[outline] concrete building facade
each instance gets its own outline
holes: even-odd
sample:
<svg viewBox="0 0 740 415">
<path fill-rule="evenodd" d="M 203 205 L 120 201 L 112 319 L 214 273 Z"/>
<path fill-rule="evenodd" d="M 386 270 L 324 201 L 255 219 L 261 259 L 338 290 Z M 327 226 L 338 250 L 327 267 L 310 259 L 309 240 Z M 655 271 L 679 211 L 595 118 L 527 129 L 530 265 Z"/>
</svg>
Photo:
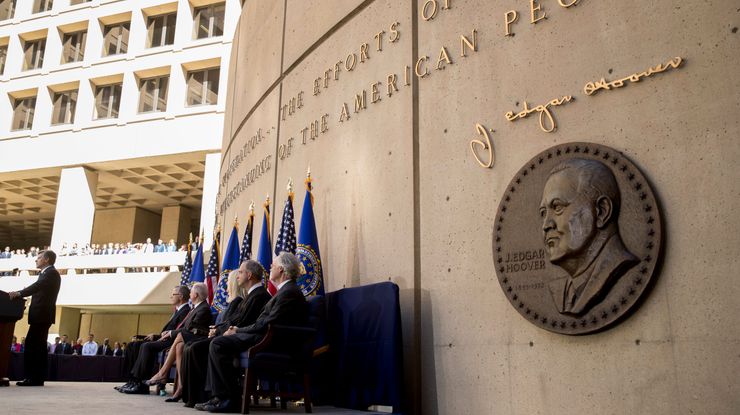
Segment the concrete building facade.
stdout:
<svg viewBox="0 0 740 415">
<path fill-rule="evenodd" d="M 725 0 L 700 3 L 644 2 L 422 0 L 407 2 L 376 0 L 330 2 L 289 0 L 246 3 L 233 42 L 217 210 L 222 220 L 246 220 L 249 204 L 271 197 L 274 241 L 290 177 L 299 185 L 310 166 L 314 187 L 314 206 L 327 291 L 389 280 L 400 286 L 408 412 L 428 414 L 738 413 L 738 398 L 740 287 L 735 277 L 738 218 L 737 169 L 739 120 L 730 115 L 740 101 L 740 83 L 734 73 L 740 62 L 737 5 Z M 656 197 L 665 230 L 659 267 L 640 304 L 620 323 L 598 332 L 574 337 L 541 329 L 522 316 L 497 277 L 496 217 L 518 175 L 551 147 L 576 142 L 607 146 L 633 162 L 646 177 Z M 297 184 L 296 200 L 297 224 L 304 197 Z M 533 206 L 535 230 L 542 227 L 537 206 Z M 529 213 L 507 212 L 509 218 Z"/>
</svg>

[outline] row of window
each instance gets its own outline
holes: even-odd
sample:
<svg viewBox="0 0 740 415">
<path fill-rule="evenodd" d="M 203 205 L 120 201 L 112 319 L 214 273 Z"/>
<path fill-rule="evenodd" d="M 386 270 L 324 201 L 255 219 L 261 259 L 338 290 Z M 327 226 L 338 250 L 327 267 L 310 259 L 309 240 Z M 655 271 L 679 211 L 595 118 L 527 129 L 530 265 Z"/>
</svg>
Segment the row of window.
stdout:
<svg viewBox="0 0 740 415">
<path fill-rule="evenodd" d="M 223 35 L 225 4 L 219 3 L 195 8 L 194 18 L 193 39 L 199 39 L 214 37 Z M 174 44 L 177 11 L 147 17 L 147 35 L 146 46 L 150 48 Z M 105 24 L 101 23 L 103 35 L 102 56 L 107 56 L 127 53 L 129 40 L 130 20 Z M 79 62 L 84 59 L 87 36 L 87 29 L 66 33 L 61 31 L 62 49 L 61 64 Z M 24 71 L 42 68 L 46 46 L 46 37 L 25 40 L 21 34 L 21 43 L 23 48 L 24 58 L 22 67 Z M 0 76 L 4 73 L 5 64 L 8 52 L 8 41 L 0 43 Z M 11 0 L 0 0 L 2 5 Z"/>
<path fill-rule="evenodd" d="M 220 72 L 220 68 L 211 68 L 187 72 L 187 95 L 186 102 L 188 106 L 217 104 Z M 139 96 L 138 113 L 166 111 L 169 80 L 169 74 L 155 77 L 139 80 Z M 118 118 L 122 92 L 122 82 L 95 86 L 95 96 L 94 119 Z M 78 89 L 64 91 L 52 92 L 52 102 L 53 106 L 51 124 L 56 125 L 74 123 L 78 93 Z M 30 96 L 13 99 L 13 118 L 11 130 L 32 130 L 37 96 Z"/>
</svg>

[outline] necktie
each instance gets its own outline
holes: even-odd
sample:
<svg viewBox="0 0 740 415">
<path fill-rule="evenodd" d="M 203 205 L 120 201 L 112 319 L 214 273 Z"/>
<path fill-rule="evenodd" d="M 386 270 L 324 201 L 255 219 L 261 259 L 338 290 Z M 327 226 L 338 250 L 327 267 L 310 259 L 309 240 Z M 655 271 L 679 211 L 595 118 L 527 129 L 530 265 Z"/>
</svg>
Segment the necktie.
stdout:
<svg viewBox="0 0 740 415">
<path fill-rule="evenodd" d="M 188 313 L 185 318 L 180 322 L 176 328 L 176 330 L 181 328 L 188 320 L 188 319 L 194 310 L 196 308 L 192 308 Z"/>
</svg>

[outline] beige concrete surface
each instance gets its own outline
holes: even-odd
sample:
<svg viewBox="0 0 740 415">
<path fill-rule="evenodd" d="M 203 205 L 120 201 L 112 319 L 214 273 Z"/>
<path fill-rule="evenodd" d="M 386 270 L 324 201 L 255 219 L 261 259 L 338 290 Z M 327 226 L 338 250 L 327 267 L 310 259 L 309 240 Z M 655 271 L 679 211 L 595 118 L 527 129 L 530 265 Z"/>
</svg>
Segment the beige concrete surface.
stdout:
<svg viewBox="0 0 740 415">
<path fill-rule="evenodd" d="M 204 413 L 192 409 L 183 407 L 182 403 L 165 403 L 164 398 L 154 395 L 125 395 L 114 390 L 115 383 L 59 382 L 46 382 L 44 387 L 29 387 L 23 388 L 15 386 L 15 382 L 11 382 L 11 387 L 0 388 L 0 413 L 11 415 L 40 415 L 76 412 L 122 414 L 156 414 L 160 415 L 189 414 L 199 414 Z M 300 414 L 305 413 L 302 407 L 289 406 L 287 410 L 270 409 L 264 400 L 264 408 L 251 409 L 250 413 L 259 414 Z M 367 414 L 372 413 L 324 406 L 313 406 L 313 413 L 340 415 Z"/>
<path fill-rule="evenodd" d="M 408 412 L 426 414 L 739 413 L 740 383 L 733 381 L 740 369 L 739 285 L 736 275 L 740 198 L 737 190 L 740 124 L 740 79 L 734 73 L 740 64 L 740 12 L 732 0 L 677 5 L 670 1 L 609 3 L 560 1 L 515 2 L 468 0 L 399 2 L 379 0 L 337 2 L 322 8 L 315 2 L 251 3 L 245 8 L 230 70 L 237 78 L 226 113 L 232 127 L 242 125 L 246 131 L 225 132 L 222 176 L 241 146 L 262 125 L 277 133 L 244 159 L 242 166 L 220 190 L 216 205 L 220 205 L 249 166 L 270 155 L 275 162 L 269 172 L 240 193 L 218 220 L 229 225 L 234 215 L 244 218 L 250 199 L 258 204 L 257 240 L 265 192 L 271 194 L 274 242 L 286 197 L 285 184 L 289 177 L 295 181 L 296 229 L 304 201 L 302 181 L 308 164 L 314 179 L 315 210 L 326 288 L 331 290 L 389 280 L 401 287 Z M 529 323 L 516 312 L 500 287 L 493 265 L 493 221 L 508 184 L 525 162 L 550 146 L 579 140 L 613 147 L 631 160 L 649 180 L 662 212 L 664 237 L 662 265 L 640 307 L 619 325 L 596 334 L 574 337 L 550 333 Z M 531 107 L 571 94 L 573 102 L 551 109 L 558 128 L 549 134 L 538 127 L 537 114 L 510 123 L 503 114 L 520 110 L 525 100 Z M 677 56 L 684 58 L 681 67 L 587 97 L 583 85 L 603 78 L 611 81 L 650 69 Z M 491 169 L 481 168 L 469 150 L 478 122 L 490 132 L 495 161 Z M 461 55 L 461 34 L 472 40 L 474 30 L 478 47 Z M 511 36 L 505 36 L 505 12 L 518 12 Z M 285 114 L 280 111 L 302 92 L 301 106 Z M 388 77 L 396 74 L 399 90 L 387 95 Z M 365 91 L 367 106 L 355 111 L 355 99 Z M 548 17 L 531 24 L 531 6 Z M 352 53 L 358 58 L 352 71 L 342 66 Z M 393 22 L 401 35 L 396 42 L 389 42 Z M 418 71 L 425 76 L 413 76 L 417 57 L 425 58 Z M 452 61 L 436 68 L 444 50 Z M 349 119 L 340 120 L 342 105 L 347 104 Z M 380 82 L 379 95 L 372 99 L 373 84 Z M 374 36 L 384 31 L 381 51 Z M 368 57 L 359 61 L 364 43 Z M 254 39 L 270 38 L 255 47 Z"/>
</svg>

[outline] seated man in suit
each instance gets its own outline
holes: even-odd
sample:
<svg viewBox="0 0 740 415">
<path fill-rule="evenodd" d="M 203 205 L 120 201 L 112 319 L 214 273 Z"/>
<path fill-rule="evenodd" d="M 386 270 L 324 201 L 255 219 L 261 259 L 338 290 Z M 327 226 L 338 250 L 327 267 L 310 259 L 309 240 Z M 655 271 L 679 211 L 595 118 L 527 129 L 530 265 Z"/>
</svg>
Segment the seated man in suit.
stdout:
<svg viewBox="0 0 740 415">
<path fill-rule="evenodd" d="M 179 369 L 184 345 L 199 340 L 206 338 L 209 331 L 209 327 L 213 321 L 213 317 L 210 306 L 208 303 L 208 291 L 207 286 L 203 283 L 193 284 L 191 292 L 191 301 L 193 310 L 190 314 L 193 316 L 193 326 L 188 328 L 184 327 L 176 330 L 171 333 L 171 337 L 175 338 L 174 342 L 170 348 L 166 360 L 156 374 L 145 383 L 148 385 L 155 385 L 159 383 L 166 383 L 170 370 L 175 363 Z"/>
<path fill-rule="evenodd" d="M 223 412 L 239 410 L 240 390 L 238 383 L 238 373 L 233 364 L 233 359 L 240 353 L 247 350 L 261 341 L 264 337 L 270 324 L 285 325 L 305 325 L 308 310 L 307 303 L 301 290 L 295 282 L 300 273 L 300 262 L 294 254 L 283 252 L 273 260 L 270 272 L 270 281 L 278 288 L 278 292 L 267 304 L 254 324 L 240 328 L 232 327 L 211 342 L 209 349 L 208 376 L 209 388 L 213 397 L 209 401 L 195 405 L 196 409 L 212 412 Z"/>
<path fill-rule="evenodd" d="M 206 401 L 209 397 L 205 392 L 209 348 L 211 341 L 222 335 L 231 327 L 245 327 L 254 323 L 271 296 L 263 286 L 263 270 L 260 264 L 252 259 L 243 262 L 238 270 L 232 271 L 228 277 L 228 308 L 224 311 L 221 322 L 212 328 L 207 339 L 197 341 L 185 346 L 180 374 L 180 395 L 176 392 L 173 397 L 181 396 L 187 407 L 193 407 L 196 403 Z"/>
<path fill-rule="evenodd" d="M 208 295 L 207 286 L 203 283 L 195 283 L 190 292 L 190 300 L 193 304 L 192 309 L 180 325 L 176 329 L 169 332 L 158 341 L 146 343 L 142 346 L 139 357 L 132 371 L 132 378 L 136 380 L 133 385 L 128 388 L 124 388 L 122 392 L 128 394 L 149 394 L 149 388 L 150 384 L 143 381 L 153 375 L 154 364 L 157 354 L 167 348 L 171 348 L 186 333 L 190 335 L 203 336 L 207 335 L 212 319 L 210 307 L 207 302 Z"/>
<path fill-rule="evenodd" d="M 173 289 L 170 298 L 175 311 L 169 320 L 162 329 L 161 334 L 151 333 L 142 340 L 130 342 L 125 349 L 124 358 L 124 373 L 132 373 L 133 368 L 140 356 L 141 347 L 148 342 L 161 341 L 157 345 L 162 347 L 157 350 L 163 350 L 171 346 L 174 339 L 170 337 L 170 332 L 178 327 L 182 322 L 190 311 L 190 307 L 188 301 L 190 294 L 190 289 L 186 286 L 178 286 Z M 125 385 L 114 387 L 120 392 L 137 384 L 147 377 L 139 379 L 131 378 Z M 150 367 L 154 364 L 153 360 L 148 363 Z"/>
</svg>

